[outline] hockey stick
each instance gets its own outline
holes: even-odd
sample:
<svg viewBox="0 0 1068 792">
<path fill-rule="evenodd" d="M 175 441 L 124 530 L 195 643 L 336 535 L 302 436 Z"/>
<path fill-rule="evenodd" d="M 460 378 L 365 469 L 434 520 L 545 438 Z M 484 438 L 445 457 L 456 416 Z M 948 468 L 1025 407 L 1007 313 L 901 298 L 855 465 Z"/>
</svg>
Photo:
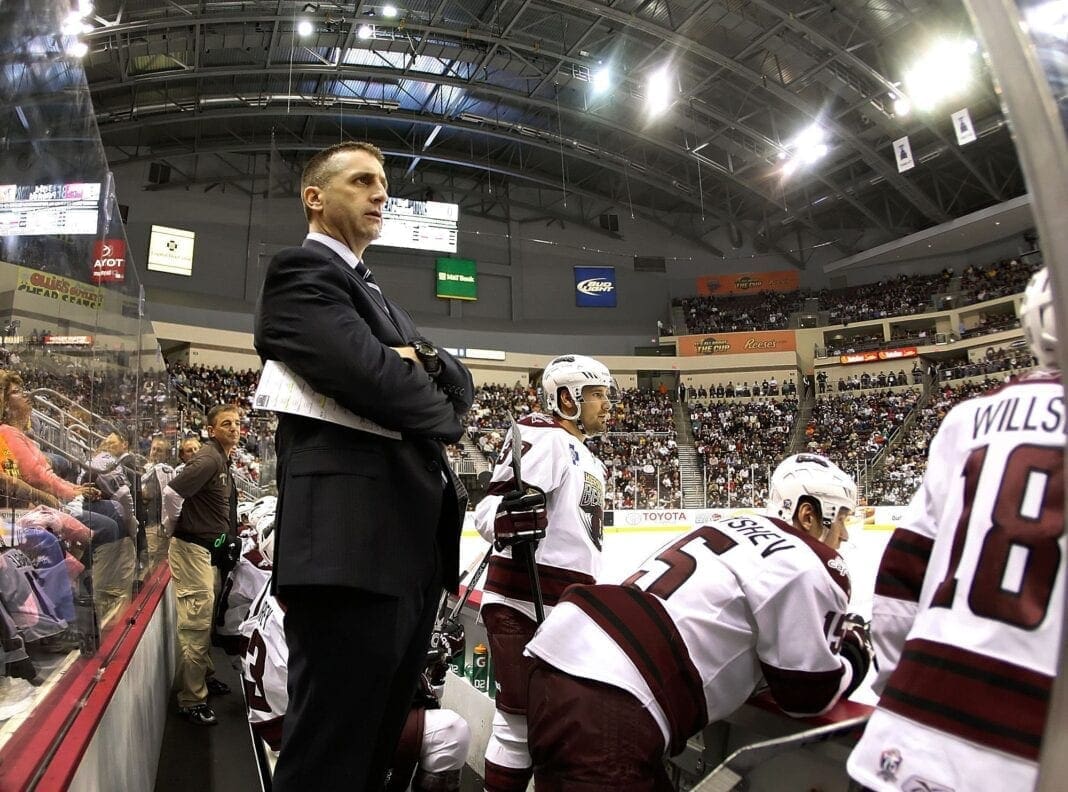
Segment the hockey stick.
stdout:
<svg viewBox="0 0 1068 792">
<path fill-rule="evenodd" d="M 523 541 L 512 546 L 513 556 L 517 554 L 525 563 L 530 579 L 532 596 L 537 623 L 541 624 L 545 618 L 544 605 L 537 566 L 534 556 L 534 549 L 529 541 Z M 522 494 L 525 490 L 522 478 L 521 458 L 522 452 L 522 439 L 518 425 L 514 419 L 510 419 L 511 461 L 517 491 Z"/>
<path fill-rule="evenodd" d="M 463 608 L 488 564 L 492 554 L 493 548 L 492 544 L 477 568 L 470 582 L 466 587 L 463 595 L 458 601 L 448 616 L 446 620 L 454 620 Z"/>
<path fill-rule="evenodd" d="M 736 751 L 692 789 L 692 792 L 731 792 L 751 772 L 759 766 L 778 756 L 803 747 L 837 738 L 863 726 L 870 716 L 864 715 L 790 735 L 752 744 Z"/>
</svg>

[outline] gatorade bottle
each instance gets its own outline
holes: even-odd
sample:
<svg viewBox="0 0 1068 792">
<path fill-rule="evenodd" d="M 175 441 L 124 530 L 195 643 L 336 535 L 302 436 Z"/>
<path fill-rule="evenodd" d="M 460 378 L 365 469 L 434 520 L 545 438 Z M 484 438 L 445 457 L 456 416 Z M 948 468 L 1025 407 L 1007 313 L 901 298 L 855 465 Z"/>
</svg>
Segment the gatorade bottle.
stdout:
<svg viewBox="0 0 1068 792">
<path fill-rule="evenodd" d="M 465 677 L 465 653 L 461 651 L 456 653 L 448 662 L 449 669 L 455 674 L 460 677 Z"/>
<path fill-rule="evenodd" d="M 473 648 L 471 672 L 471 680 L 475 689 L 483 693 L 488 693 L 488 664 L 489 660 L 487 647 L 483 643 L 479 643 Z"/>
</svg>

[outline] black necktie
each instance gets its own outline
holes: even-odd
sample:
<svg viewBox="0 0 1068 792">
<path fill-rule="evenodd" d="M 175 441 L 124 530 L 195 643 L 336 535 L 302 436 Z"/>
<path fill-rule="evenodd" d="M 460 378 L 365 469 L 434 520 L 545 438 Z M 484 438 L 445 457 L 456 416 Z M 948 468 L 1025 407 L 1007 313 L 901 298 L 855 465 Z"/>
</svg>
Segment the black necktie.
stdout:
<svg viewBox="0 0 1068 792">
<path fill-rule="evenodd" d="M 377 284 L 372 273 L 369 269 L 362 261 L 358 261 L 355 270 L 358 276 L 362 278 L 375 293 L 378 300 L 382 306 L 388 311 L 383 293 Z"/>
</svg>

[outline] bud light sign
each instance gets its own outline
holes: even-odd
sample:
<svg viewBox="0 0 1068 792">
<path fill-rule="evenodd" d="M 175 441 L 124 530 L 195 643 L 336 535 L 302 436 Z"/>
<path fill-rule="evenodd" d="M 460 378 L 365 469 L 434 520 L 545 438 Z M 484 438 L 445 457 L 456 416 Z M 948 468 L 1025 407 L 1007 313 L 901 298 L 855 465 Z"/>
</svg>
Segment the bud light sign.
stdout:
<svg viewBox="0 0 1068 792">
<path fill-rule="evenodd" d="M 574 270 L 576 295 L 576 306 L 581 307 L 616 307 L 616 292 L 615 267 L 583 267 L 575 266 Z"/>
<path fill-rule="evenodd" d="M 94 247 L 91 275 L 92 282 L 97 284 L 109 282 L 123 282 L 125 273 L 125 241 L 121 239 L 104 239 L 95 242 Z"/>
</svg>

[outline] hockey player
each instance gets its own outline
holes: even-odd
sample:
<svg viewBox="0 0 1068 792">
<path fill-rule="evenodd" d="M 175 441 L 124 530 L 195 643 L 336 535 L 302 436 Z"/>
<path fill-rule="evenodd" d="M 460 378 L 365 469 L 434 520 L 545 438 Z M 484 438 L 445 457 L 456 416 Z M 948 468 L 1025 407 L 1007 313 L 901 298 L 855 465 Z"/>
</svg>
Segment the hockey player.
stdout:
<svg viewBox="0 0 1068 792">
<path fill-rule="evenodd" d="M 567 591 L 526 649 L 536 659 L 529 686 L 529 742 L 538 792 L 582 789 L 586 792 L 671 790 L 663 758 L 681 752 L 688 738 L 737 709 L 765 682 L 778 705 L 790 715 L 820 715 L 853 691 L 866 676 L 872 655 L 863 621 L 846 613 L 851 587 L 846 566 L 835 550 L 846 535 L 844 521 L 856 506 L 857 488 L 852 479 L 824 457 L 803 453 L 783 460 L 772 475 L 767 516 L 741 516 L 712 521 L 669 543 L 620 585 L 575 586 Z"/>
<path fill-rule="evenodd" d="M 1050 693 L 1061 643 L 1065 573 L 1063 465 L 1065 438 L 1065 401 L 1056 355 L 1058 343 L 1048 271 L 1042 269 L 1030 280 L 1020 306 L 1020 323 L 1041 368 L 1002 387 L 957 405 L 943 421 L 930 446 L 926 476 L 883 555 L 876 582 L 872 626 L 880 669 L 874 686 L 882 698 L 848 764 L 850 775 L 872 790 L 1033 790 Z"/>
<path fill-rule="evenodd" d="M 476 508 L 475 523 L 482 537 L 494 543 L 481 609 L 496 673 L 496 710 L 485 756 L 485 787 L 488 792 L 513 792 L 526 789 L 532 770 L 526 743 L 526 691 L 531 662 L 522 652 L 536 628 L 529 570 L 512 552 L 521 541 L 536 544 L 535 558 L 545 610 L 549 611 L 569 584 L 594 582 L 598 578 L 602 545 L 605 467 L 584 445 L 585 438 L 602 434 L 618 388 L 608 368 L 595 359 L 575 354 L 554 358 L 543 371 L 542 384 L 548 414 L 531 413 L 518 421 L 522 442 L 523 493 L 517 488 L 511 464 L 511 439 L 504 445 L 485 497 Z"/>
</svg>

